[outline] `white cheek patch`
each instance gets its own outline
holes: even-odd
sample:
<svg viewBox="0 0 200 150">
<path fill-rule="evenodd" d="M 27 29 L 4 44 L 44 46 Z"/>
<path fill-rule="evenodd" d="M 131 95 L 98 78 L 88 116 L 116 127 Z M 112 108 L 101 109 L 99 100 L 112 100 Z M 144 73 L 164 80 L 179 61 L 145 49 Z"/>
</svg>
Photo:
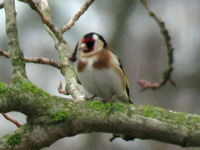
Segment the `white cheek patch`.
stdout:
<svg viewBox="0 0 200 150">
<path fill-rule="evenodd" d="M 94 47 L 95 51 L 99 51 L 103 49 L 103 42 L 102 41 L 98 39 L 99 40 L 96 40 Z"/>
<path fill-rule="evenodd" d="M 97 35 L 95 34 L 94 33 L 93 38 L 96 42 L 98 39 L 99 39 Z"/>
<path fill-rule="evenodd" d="M 80 49 L 83 49 L 87 47 L 85 43 L 82 43 L 80 47 L 82 48 Z"/>
</svg>

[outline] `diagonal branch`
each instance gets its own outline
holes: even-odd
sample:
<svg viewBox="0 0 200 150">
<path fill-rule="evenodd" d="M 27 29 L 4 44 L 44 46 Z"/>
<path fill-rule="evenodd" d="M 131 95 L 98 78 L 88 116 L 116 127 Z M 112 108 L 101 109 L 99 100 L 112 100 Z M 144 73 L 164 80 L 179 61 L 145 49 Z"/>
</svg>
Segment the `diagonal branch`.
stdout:
<svg viewBox="0 0 200 150">
<path fill-rule="evenodd" d="M 50 30 L 54 33 L 54 34 L 59 40 L 61 38 L 62 40 L 62 36 L 59 36 L 59 30 L 57 30 L 50 20 L 49 21 L 48 17 L 46 17 L 36 4 L 37 3 L 35 3 L 31 0 L 19 0 L 21 1 L 29 4 L 32 9 L 36 11 L 39 15 L 43 23 L 48 26 Z"/>
<path fill-rule="evenodd" d="M 0 55 L 5 57 L 8 58 L 9 58 L 9 54 L 6 52 L 0 49 Z"/>
<path fill-rule="evenodd" d="M 63 33 L 70 29 L 80 17 L 80 16 L 84 14 L 85 12 L 94 1 L 95 0 L 87 0 L 87 2 L 85 2 L 85 3 L 81 8 L 71 19 L 61 30 L 62 34 Z"/>
<path fill-rule="evenodd" d="M 163 36 L 165 40 L 165 42 L 168 52 L 168 68 L 164 71 L 163 75 L 163 79 L 158 83 L 151 83 L 143 80 L 139 80 L 138 82 L 142 88 L 141 90 L 145 90 L 151 88 L 149 89 L 154 89 L 154 90 L 159 88 L 166 84 L 168 81 L 174 86 L 176 86 L 175 82 L 171 79 L 171 74 L 173 70 L 173 64 L 174 60 L 173 55 L 174 49 L 171 43 L 171 38 L 168 31 L 165 26 L 165 24 L 162 20 L 158 18 L 154 12 L 152 11 L 148 5 L 148 0 L 141 0 L 144 6 L 147 10 L 149 14 L 156 22 L 159 26 L 161 33 Z"/>
<path fill-rule="evenodd" d="M 63 39 L 63 36 L 60 30 L 55 30 L 50 27 L 47 25 L 45 26 L 47 31 L 52 37 L 54 41 L 56 49 L 58 50 L 60 59 L 60 62 L 62 66 L 61 69 L 61 73 L 64 75 L 66 83 L 65 89 L 67 93 L 68 93 L 72 96 L 75 101 L 81 101 L 85 100 L 85 96 L 79 89 L 77 81 L 77 77 L 72 63 L 70 59 L 71 55 L 71 53 L 68 47 L 68 46 L 67 42 Z M 51 17 L 49 13 L 50 9 L 49 11 L 48 1 L 47 0 L 39 1 L 36 6 L 35 4 L 33 5 L 32 3 L 35 3 L 31 0 L 19 0 L 28 3 L 33 9 L 34 10 L 39 13 L 39 12 L 43 14 L 39 16 L 41 17 L 43 16 L 48 20 L 46 21 L 51 22 Z M 46 23 L 44 22 L 43 22 L 44 24 Z M 54 26 L 53 23 L 52 25 Z"/>
<path fill-rule="evenodd" d="M 59 69 L 61 68 L 61 64 L 58 64 L 55 60 L 42 57 L 29 57 L 25 56 L 24 59 L 25 62 L 29 63 L 44 64 L 49 65 L 55 67 Z M 5 56 L 3 57 L 9 58 L 9 54 L 6 52 L 0 49 L 0 55 Z"/>
<path fill-rule="evenodd" d="M 61 73 L 64 75 L 66 83 L 65 89 L 67 93 L 68 93 L 72 96 L 74 100 L 78 101 L 82 101 L 85 100 L 85 97 L 79 89 L 77 81 L 77 77 L 72 63 L 69 58 L 71 57 L 71 53 L 68 47 L 68 45 L 66 41 L 63 38 L 62 34 L 60 30 L 56 30 L 56 34 L 49 26 L 46 26 L 46 28 L 47 32 L 51 35 L 54 41 L 56 49 L 58 50 L 60 59 L 60 62 L 62 66 L 61 69 Z M 37 4 L 37 6 L 35 5 L 40 11 L 47 20 L 48 18 L 48 22 L 51 22 L 51 17 L 49 13 L 48 1 L 42 0 L 44 1 L 39 1 Z M 38 11 L 34 9 L 34 10 L 38 12 Z M 27 0 L 30 1 L 32 0 Z M 30 3 L 29 4 L 30 6 Z"/>
<path fill-rule="evenodd" d="M 17 120 L 13 119 L 6 114 L 5 113 L 1 113 L 4 118 L 10 121 L 15 124 L 18 128 L 22 126 Z"/>
<path fill-rule="evenodd" d="M 15 1 L 13 0 L 4 0 L 4 7 L 6 19 L 6 30 L 8 42 L 8 46 L 10 58 L 12 63 L 13 68 L 14 66 L 13 73 L 13 80 L 15 80 L 15 78 L 27 78 L 25 70 L 25 66 L 23 53 L 21 49 L 20 48 L 18 38 L 16 18 L 15 5 Z"/>
<path fill-rule="evenodd" d="M 74 49 L 72 54 L 69 58 L 70 61 L 75 62 L 77 59 L 77 55 L 79 42 L 78 41 Z"/>
</svg>

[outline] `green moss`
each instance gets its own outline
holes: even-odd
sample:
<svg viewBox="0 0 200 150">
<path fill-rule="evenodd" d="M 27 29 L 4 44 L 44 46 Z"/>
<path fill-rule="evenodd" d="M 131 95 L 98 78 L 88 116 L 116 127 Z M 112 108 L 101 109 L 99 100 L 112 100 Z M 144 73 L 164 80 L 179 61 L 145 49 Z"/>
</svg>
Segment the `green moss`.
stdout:
<svg viewBox="0 0 200 150">
<path fill-rule="evenodd" d="M 147 108 L 145 108 L 143 114 L 144 112 L 144 116 L 147 117 L 156 118 L 156 114 L 154 110 Z"/>
<path fill-rule="evenodd" d="M 181 124 L 179 123 L 184 123 L 184 120 L 185 122 L 187 118 L 186 118 L 184 113 L 176 113 L 178 114 L 173 114 L 172 120 L 173 119 L 176 123 Z"/>
<path fill-rule="evenodd" d="M 167 122 L 177 124 L 189 126 L 191 125 L 195 125 L 199 123 L 200 123 L 200 117 L 192 117 L 186 114 L 187 113 L 179 112 L 172 112 L 168 110 L 166 110 L 162 108 L 156 107 L 150 105 L 146 105 L 144 106 L 140 106 L 139 111 L 135 112 L 135 113 L 146 116 L 147 117 L 155 118 L 156 119 Z"/>
<path fill-rule="evenodd" d="M 151 105 L 144 105 L 146 106 L 141 106 L 141 112 L 139 113 L 141 113 L 146 117 L 156 118 L 156 114 Z"/>
<path fill-rule="evenodd" d="M 189 117 L 189 122 L 192 123 L 200 123 L 200 117 L 191 117 L 190 119 Z"/>
<path fill-rule="evenodd" d="M 16 146 L 15 145 L 20 143 L 21 141 L 21 134 L 19 133 L 15 133 L 10 135 L 9 135 L 7 139 L 7 144 L 12 146 Z"/>
<path fill-rule="evenodd" d="M 43 96 L 47 96 L 49 94 L 45 92 L 44 91 L 33 84 L 27 80 L 25 79 L 15 79 L 17 80 L 13 81 L 15 85 L 21 87 L 19 88 L 23 88 L 21 89 L 28 92 L 31 92 L 35 94 L 38 94 Z"/>
<path fill-rule="evenodd" d="M 90 101 L 90 108 L 95 109 L 93 110 L 104 112 L 102 113 L 107 114 L 111 112 L 112 111 L 121 111 L 121 112 L 125 110 L 125 109 L 124 105 L 120 103 L 110 102 L 104 103 L 100 101 L 94 100 L 92 101 Z"/>
<path fill-rule="evenodd" d="M 125 111 L 125 106 L 123 104 L 119 103 L 113 103 L 112 108 L 117 111 L 121 111 L 121 112 Z"/>
<path fill-rule="evenodd" d="M 7 85 L 5 84 L 0 82 L 0 93 L 5 93 L 7 90 Z"/>
<path fill-rule="evenodd" d="M 105 106 L 102 102 L 94 100 L 90 102 L 90 107 L 95 110 L 100 111 L 104 110 L 105 108 Z"/>
<path fill-rule="evenodd" d="M 59 110 L 54 113 L 52 115 L 53 120 L 57 122 L 63 121 L 69 118 L 70 117 L 70 113 L 68 111 L 64 110 Z"/>
</svg>

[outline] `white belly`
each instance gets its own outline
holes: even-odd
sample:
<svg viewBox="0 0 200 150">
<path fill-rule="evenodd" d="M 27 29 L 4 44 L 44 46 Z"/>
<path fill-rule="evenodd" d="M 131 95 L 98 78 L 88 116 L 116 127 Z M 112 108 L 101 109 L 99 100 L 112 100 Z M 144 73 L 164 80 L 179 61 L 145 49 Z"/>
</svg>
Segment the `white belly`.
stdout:
<svg viewBox="0 0 200 150">
<path fill-rule="evenodd" d="M 122 95 L 124 91 L 123 89 L 122 82 L 118 74 L 112 69 L 104 69 L 98 70 L 100 69 L 95 69 L 90 65 L 88 65 L 84 70 L 83 72 L 79 72 L 78 75 L 80 81 L 82 85 L 90 94 L 98 96 L 102 98 L 111 98 L 114 96 L 118 95 Z"/>
</svg>

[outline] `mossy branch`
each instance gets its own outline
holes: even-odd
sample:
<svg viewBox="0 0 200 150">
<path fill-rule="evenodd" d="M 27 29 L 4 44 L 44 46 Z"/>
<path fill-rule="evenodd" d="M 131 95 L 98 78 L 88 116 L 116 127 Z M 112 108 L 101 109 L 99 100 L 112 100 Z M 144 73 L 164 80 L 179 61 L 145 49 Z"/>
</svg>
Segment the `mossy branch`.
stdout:
<svg viewBox="0 0 200 150">
<path fill-rule="evenodd" d="M 0 82 L 0 112 L 17 111 L 27 114 L 27 124 L 16 131 L 0 139 L 0 149 L 5 150 L 35 150 L 43 147 L 48 146 L 57 140 L 63 137 L 68 137 L 83 133 L 100 132 L 130 135 L 128 136 L 143 139 L 152 139 L 169 143 L 175 144 L 186 147 L 200 147 L 200 116 L 186 113 L 175 112 L 161 108 L 148 105 L 144 106 L 137 106 L 132 104 L 116 103 L 107 102 L 106 104 L 99 101 L 86 101 L 74 102 L 73 100 L 52 96 L 43 91 L 25 80 L 16 85 L 9 86 Z"/>
<path fill-rule="evenodd" d="M 34 85 L 26 79 L 26 76 L 24 66 L 24 57 L 22 52 L 20 49 L 17 36 L 16 19 L 14 5 L 14 0 L 5 0 L 6 23 L 10 58 L 14 67 L 14 77 L 21 77 L 20 80 L 13 80 L 15 84 L 7 85 L 3 83 L 0 83 L 0 112 L 18 111 L 27 115 L 27 124 L 23 126 L 14 132 L 0 139 L 0 149 L 5 150 L 36 150 L 48 146 L 57 140 L 63 137 L 68 137 L 83 133 L 98 132 L 102 132 L 127 135 L 131 137 L 143 139 L 152 139 L 169 143 L 175 144 L 186 147 L 200 147 L 200 116 L 186 113 L 175 112 L 157 107 L 149 106 L 137 106 L 132 104 L 116 103 L 107 102 L 106 104 L 99 101 L 80 101 L 85 99 L 84 95 L 80 93 L 77 87 L 76 76 L 69 58 L 71 55 L 68 48 L 67 42 L 63 40 L 61 29 L 55 28 L 51 20 L 47 1 L 40 1 L 36 4 L 29 0 L 20 0 L 28 3 L 34 10 L 38 12 L 48 32 L 54 40 L 56 48 L 60 55 L 60 61 L 62 65 L 61 70 L 66 79 L 66 90 L 71 94 L 73 99 L 67 99 L 50 95 Z M 79 102 L 75 102 L 75 100 L 79 100 Z"/>
<path fill-rule="evenodd" d="M 13 73 L 13 80 L 15 80 L 17 78 L 27 78 L 26 75 L 25 70 L 25 66 L 23 53 L 21 49 L 20 48 L 18 38 L 17 27 L 16 18 L 15 5 L 15 1 L 13 0 L 4 0 L 4 7 L 6 19 L 6 30 L 8 42 L 8 46 L 9 54 L 12 64 L 13 68 L 14 66 Z"/>
</svg>

